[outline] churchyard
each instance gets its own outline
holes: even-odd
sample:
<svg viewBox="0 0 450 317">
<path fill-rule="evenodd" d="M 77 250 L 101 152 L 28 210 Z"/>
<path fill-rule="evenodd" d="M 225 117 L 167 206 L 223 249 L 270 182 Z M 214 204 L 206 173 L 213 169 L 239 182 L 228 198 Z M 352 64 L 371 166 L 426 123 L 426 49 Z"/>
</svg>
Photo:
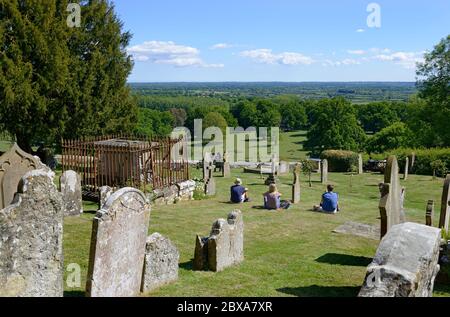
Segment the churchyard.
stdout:
<svg viewBox="0 0 450 317">
<path fill-rule="evenodd" d="M 383 181 L 383 175 L 368 173 L 352 176 L 344 173 L 329 173 L 328 182 L 334 184 L 340 196 L 342 212 L 334 215 L 312 212 L 311 207 L 318 202 L 325 188 L 320 182 L 320 174 L 314 174 L 311 189 L 305 176 L 301 174 L 301 202 L 286 211 L 272 212 L 261 209 L 262 195 L 267 189 L 261 176 L 256 174 L 243 174 L 241 169 L 232 169 L 231 178 L 222 178 L 219 173 L 215 174 L 217 194 L 207 199 L 192 201 L 183 201 L 173 205 L 152 207 L 148 234 L 158 232 L 172 241 L 180 252 L 178 281 L 149 293 L 144 296 L 327 296 L 357 296 L 364 280 L 367 265 L 371 264 L 380 240 L 332 232 L 339 226 L 349 221 L 372 225 L 379 227 L 380 221 L 378 184 Z M 245 260 L 239 265 L 227 268 L 223 272 L 193 271 L 193 263 L 196 234 L 207 236 L 214 220 L 225 217 L 235 208 L 242 210 L 245 225 L 244 240 L 244 250 Z M 69 288 L 66 283 L 64 296 L 84 296 L 85 285 L 88 268 L 92 221 L 98 208 L 96 203 L 83 202 L 84 214 L 80 217 L 69 217 L 64 219 L 64 264 L 77 263 L 81 266 L 81 288 Z M 410 175 L 408 180 L 400 182 L 407 188 L 405 203 L 406 217 L 408 221 L 425 224 L 427 201 L 431 199 L 437 204 L 433 223 L 438 223 L 443 180 L 425 176 Z M 250 189 L 252 202 L 238 206 L 229 204 L 229 188 L 235 177 L 241 177 L 245 186 Z M 292 175 L 279 176 L 278 186 L 285 199 L 290 199 Z M 438 281 L 434 288 L 434 296 L 450 296 L 450 286 Z M 202 170 L 191 169 L 192 178 L 202 178 Z"/>
</svg>

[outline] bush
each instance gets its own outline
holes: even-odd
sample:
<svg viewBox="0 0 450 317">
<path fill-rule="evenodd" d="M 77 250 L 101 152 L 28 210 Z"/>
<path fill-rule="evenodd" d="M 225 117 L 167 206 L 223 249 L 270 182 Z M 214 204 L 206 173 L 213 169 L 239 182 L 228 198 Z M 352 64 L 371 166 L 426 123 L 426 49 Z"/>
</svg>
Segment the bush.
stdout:
<svg viewBox="0 0 450 317">
<path fill-rule="evenodd" d="M 328 163 L 328 168 L 330 172 L 347 172 L 351 171 L 353 167 L 358 165 L 358 159 L 359 155 L 356 153 L 351 151 L 335 150 L 328 150 L 323 152 L 320 156 L 321 159 L 327 159 Z"/>
<path fill-rule="evenodd" d="M 398 160 L 399 166 L 401 171 L 404 171 L 405 161 L 406 157 L 410 157 L 413 152 L 416 156 L 414 167 L 408 172 L 421 175 L 433 175 L 432 163 L 436 161 L 441 161 L 446 165 L 444 166 L 450 167 L 450 148 L 433 148 L 431 149 L 398 149 L 387 152 L 381 155 L 376 155 L 376 158 L 380 159 L 388 157 L 390 155 L 396 155 Z M 441 175 L 437 175 L 443 177 L 446 175 Z"/>
</svg>

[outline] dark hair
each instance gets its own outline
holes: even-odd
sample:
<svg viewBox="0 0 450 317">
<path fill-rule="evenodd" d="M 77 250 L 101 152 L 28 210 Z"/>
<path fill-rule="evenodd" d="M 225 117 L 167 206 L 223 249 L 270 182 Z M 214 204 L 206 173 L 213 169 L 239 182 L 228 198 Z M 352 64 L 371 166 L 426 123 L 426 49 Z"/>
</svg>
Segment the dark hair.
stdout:
<svg viewBox="0 0 450 317">
<path fill-rule="evenodd" d="M 334 191 L 334 186 L 332 185 L 328 185 L 327 188 L 328 191 L 330 192 Z"/>
</svg>

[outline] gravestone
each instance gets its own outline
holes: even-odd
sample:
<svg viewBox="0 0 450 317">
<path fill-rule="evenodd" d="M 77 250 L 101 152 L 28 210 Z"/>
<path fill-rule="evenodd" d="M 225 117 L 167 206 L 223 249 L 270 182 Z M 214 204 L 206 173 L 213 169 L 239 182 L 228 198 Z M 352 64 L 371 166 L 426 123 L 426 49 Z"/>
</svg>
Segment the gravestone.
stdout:
<svg viewBox="0 0 450 317">
<path fill-rule="evenodd" d="M 231 173 L 230 164 L 229 160 L 228 153 L 225 152 L 223 158 L 223 164 L 222 175 L 225 179 L 226 178 L 230 177 Z"/>
<path fill-rule="evenodd" d="M 290 166 L 288 162 L 284 161 L 279 162 L 278 173 L 280 175 L 284 175 L 288 174 L 290 170 Z"/>
<path fill-rule="evenodd" d="M 126 297 L 138 295 L 141 288 L 146 243 L 150 214 L 150 205 L 142 192 L 133 188 L 122 188 L 112 194 L 102 208 L 97 213 L 93 221 L 90 256 L 86 288 L 87 297 Z"/>
<path fill-rule="evenodd" d="M 381 198 L 379 203 L 379 207 L 381 219 L 381 239 L 388 232 L 391 227 L 400 223 L 404 217 L 404 213 L 402 211 L 402 190 L 400 183 L 398 164 L 397 160 L 395 156 L 390 156 L 387 161 L 384 179 L 384 183 L 380 185 Z"/>
<path fill-rule="evenodd" d="M 205 152 L 203 159 L 203 178 L 205 182 L 208 180 L 209 174 L 210 176 L 209 169 L 213 169 L 213 159 L 211 153 L 207 152 Z"/>
<path fill-rule="evenodd" d="M 450 208 L 450 175 L 449 173 L 444 181 L 444 183 L 441 201 L 441 208 L 439 226 L 440 229 L 444 229 L 447 233 L 448 231 L 449 226 Z"/>
<path fill-rule="evenodd" d="M 168 238 L 164 237 L 158 233 L 155 233 L 147 238 L 146 244 L 144 268 L 141 291 L 145 293 L 152 291 L 164 285 L 168 284 L 177 280 L 178 278 L 179 254 L 177 249 Z"/>
<path fill-rule="evenodd" d="M 321 182 L 322 184 L 326 184 L 328 181 L 328 161 L 327 159 L 323 159 L 321 163 L 321 170 L 320 168 L 321 174 Z"/>
<path fill-rule="evenodd" d="M 426 215 L 426 225 L 429 226 L 433 226 L 434 210 L 434 202 L 433 200 L 429 200 L 427 204 Z"/>
<path fill-rule="evenodd" d="M 223 219 L 218 219 L 214 223 L 209 237 L 203 238 L 197 235 L 196 242 L 196 247 L 194 257 L 194 270 L 206 270 L 208 269 L 215 272 L 221 271 L 227 267 L 241 263 L 244 259 L 244 228 L 243 217 L 241 211 L 235 210 L 229 214 L 227 220 Z"/>
<path fill-rule="evenodd" d="M 363 164 L 363 158 L 362 154 L 359 154 L 358 157 L 358 174 L 360 175 L 364 173 Z"/>
<path fill-rule="evenodd" d="M 39 158 L 27 153 L 20 149 L 18 145 L 14 144 L 7 152 L 0 157 L 0 210 L 6 207 L 11 203 L 18 188 L 19 183 L 24 174 L 32 170 L 41 169 L 49 170 L 50 169 L 40 162 Z"/>
<path fill-rule="evenodd" d="M 409 157 L 406 157 L 405 160 L 404 176 L 404 178 L 402 179 L 406 180 L 408 179 L 409 169 Z"/>
<path fill-rule="evenodd" d="M 210 196 L 214 196 L 216 193 L 216 185 L 215 180 L 213 176 L 213 168 L 211 164 L 210 167 L 208 169 L 208 176 L 205 182 L 205 190 L 204 188 L 205 195 Z"/>
<path fill-rule="evenodd" d="M 412 174 L 414 170 L 413 169 L 415 165 L 416 157 L 416 153 L 414 152 L 412 153 L 411 153 L 409 161 L 409 170 Z"/>
<path fill-rule="evenodd" d="M 0 211 L 0 297 L 63 297 L 63 277 L 64 273 L 63 254 L 63 222 L 64 212 L 62 196 L 53 183 L 54 173 L 47 169 L 28 171 L 21 179 L 18 191 L 11 205 Z"/>
<path fill-rule="evenodd" d="M 406 216 L 404 206 L 404 204 L 406 196 L 406 188 L 404 187 L 402 187 L 401 192 L 401 201 L 400 206 L 401 204 L 400 215 L 400 223 L 406 222 Z"/>
<path fill-rule="evenodd" d="M 294 179 L 292 187 L 292 203 L 295 204 L 299 203 L 301 198 L 301 190 L 300 183 L 301 185 L 300 179 L 301 165 L 296 163 L 293 174 L 294 178 Z"/>
<path fill-rule="evenodd" d="M 441 237 L 441 232 L 439 229 L 415 223 L 403 223 L 392 227 L 381 241 L 372 263 L 368 266 L 364 284 L 359 294 L 360 297 L 431 297 L 433 293 L 434 282 L 439 269 L 438 263 Z"/>
<path fill-rule="evenodd" d="M 101 209 L 111 195 L 113 194 L 114 190 L 114 189 L 108 186 L 101 186 L 99 190 L 99 209 Z"/>
<path fill-rule="evenodd" d="M 60 178 L 60 190 L 62 194 L 64 205 L 64 216 L 80 216 L 83 212 L 82 198 L 81 179 L 79 175 L 74 171 L 68 170 L 63 173 Z"/>
</svg>

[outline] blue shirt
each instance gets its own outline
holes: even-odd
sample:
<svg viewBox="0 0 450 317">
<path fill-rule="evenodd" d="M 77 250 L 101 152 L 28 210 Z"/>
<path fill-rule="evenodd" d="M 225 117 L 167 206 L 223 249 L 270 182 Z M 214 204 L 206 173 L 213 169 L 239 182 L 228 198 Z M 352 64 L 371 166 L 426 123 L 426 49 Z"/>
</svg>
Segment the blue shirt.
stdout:
<svg viewBox="0 0 450 317">
<path fill-rule="evenodd" d="M 338 194 L 333 192 L 327 192 L 323 194 L 322 199 L 322 209 L 327 212 L 333 212 L 337 210 L 338 206 Z"/>
<path fill-rule="evenodd" d="M 243 194 L 246 192 L 245 187 L 244 187 L 240 185 L 235 185 L 231 187 L 231 202 L 236 203 L 241 203 Z"/>
</svg>

